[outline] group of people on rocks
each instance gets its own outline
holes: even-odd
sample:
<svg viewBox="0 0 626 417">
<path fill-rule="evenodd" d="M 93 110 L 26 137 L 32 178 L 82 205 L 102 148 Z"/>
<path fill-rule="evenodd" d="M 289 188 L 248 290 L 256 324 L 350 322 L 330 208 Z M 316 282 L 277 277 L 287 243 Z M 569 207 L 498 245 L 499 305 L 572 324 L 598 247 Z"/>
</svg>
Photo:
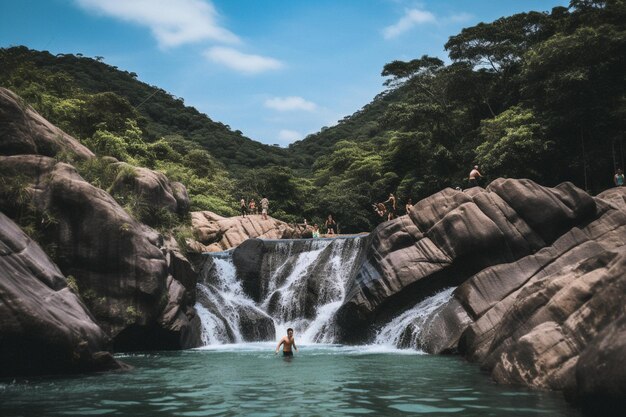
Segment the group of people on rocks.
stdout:
<svg viewBox="0 0 626 417">
<path fill-rule="evenodd" d="M 253 197 L 247 204 L 244 197 L 241 197 L 240 202 L 240 210 L 242 217 L 246 217 L 247 214 L 258 215 L 258 208 L 255 200 Z M 263 195 L 259 203 L 261 207 L 261 214 L 264 220 L 267 220 L 267 216 L 269 209 L 269 201 L 265 195 Z"/>
<path fill-rule="evenodd" d="M 386 201 L 372 204 L 375 213 L 379 216 L 387 220 L 391 220 L 397 217 L 398 205 L 397 199 L 393 193 L 390 193 L 388 198 Z M 468 188 L 479 186 L 479 181 L 482 177 L 482 175 L 478 169 L 478 165 L 475 165 L 469 174 L 468 181 Z M 408 214 L 413 206 L 412 200 L 409 196 L 405 205 L 405 213 Z M 458 186 L 457 189 L 461 190 Z"/>
<path fill-rule="evenodd" d="M 333 219 L 332 214 L 329 214 L 324 224 L 324 228 L 326 231 L 325 235 L 328 236 L 336 235 L 338 232 L 338 227 L 337 222 Z M 320 227 L 316 222 L 311 228 L 311 233 L 313 238 L 317 238 L 321 237 Z M 309 229 L 307 219 L 304 219 L 303 224 L 296 224 L 295 227 L 299 232 L 303 233 Z"/>
<path fill-rule="evenodd" d="M 388 199 L 383 202 L 372 204 L 373 209 L 378 216 L 387 220 L 391 220 L 397 217 L 398 209 L 398 201 L 394 194 L 390 193 Z M 249 214 L 258 214 L 258 208 L 254 197 L 248 202 L 242 197 L 240 201 L 240 210 L 243 217 Z M 475 165 L 468 175 L 468 188 L 479 186 L 482 175 L 479 170 L 479 166 Z M 333 218 L 332 214 L 329 214 L 324 224 L 324 228 L 327 236 L 332 236 L 337 234 L 338 230 L 337 223 Z M 267 221 L 267 216 L 269 209 L 269 201 L 264 194 L 259 202 L 263 219 Z M 614 185 L 618 187 L 624 186 L 624 175 L 621 169 L 617 169 L 613 179 Z M 318 238 L 321 236 L 319 224 L 314 224 L 311 228 L 312 238 Z M 405 213 L 408 214 L 413 206 L 412 200 L 409 196 L 405 205 Z M 306 231 L 309 227 L 305 218 L 304 223 L 295 226 L 302 231 Z M 460 191 L 460 186 L 455 188 Z"/>
</svg>

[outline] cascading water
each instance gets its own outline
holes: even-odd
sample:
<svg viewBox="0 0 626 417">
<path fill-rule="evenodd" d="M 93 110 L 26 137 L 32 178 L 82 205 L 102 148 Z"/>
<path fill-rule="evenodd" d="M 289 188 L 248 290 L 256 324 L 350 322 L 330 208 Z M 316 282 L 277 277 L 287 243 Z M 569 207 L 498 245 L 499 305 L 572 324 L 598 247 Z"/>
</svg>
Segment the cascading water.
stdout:
<svg viewBox="0 0 626 417">
<path fill-rule="evenodd" d="M 209 275 L 210 279 L 198 285 L 199 299 L 205 301 L 195 304 L 203 324 L 202 333 L 202 341 L 206 345 L 234 342 L 243 342 L 245 338 L 242 333 L 240 324 L 243 314 L 247 312 L 253 312 L 262 317 L 267 315 L 260 309 L 246 296 L 236 275 L 236 271 L 232 261 L 231 254 L 227 252 L 213 257 L 212 268 Z"/>
<path fill-rule="evenodd" d="M 374 343 L 380 345 L 387 345 L 402 348 L 410 348 L 418 350 L 422 349 L 425 338 L 429 328 L 428 325 L 431 320 L 450 299 L 455 288 L 449 288 L 423 300 L 391 321 L 379 331 L 375 339 Z"/>
<path fill-rule="evenodd" d="M 356 268 L 356 261 L 366 240 L 362 237 L 304 240 L 264 241 L 273 249 L 263 257 L 263 288 L 260 302 L 256 303 L 246 294 L 237 278 L 231 252 L 207 255 L 213 260 L 207 264 L 208 271 L 204 271 L 204 281 L 198 284 L 198 301 L 196 308 L 203 324 L 202 340 L 207 345 L 274 339 L 273 327 L 281 335 L 289 327 L 294 327 L 300 343 L 332 343 L 334 339 L 333 317 L 345 297 L 346 287 Z"/>
<path fill-rule="evenodd" d="M 336 343 L 334 318 L 345 297 L 347 286 L 358 268 L 357 261 L 367 240 L 363 237 L 329 239 L 263 241 L 268 249 L 264 254 L 259 279 L 260 295 L 257 303 L 245 292 L 238 278 L 231 251 L 206 255 L 211 258 L 205 267 L 203 282 L 198 284 L 198 301 L 196 308 L 203 324 L 202 339 L 205 345 L 210 345 L 269 340 L 275 340 L 277 334 L 285 334 L 288 327 L 294 327 L 299 343 Z M 430 321 L 451 298 L 454 288 L 449 288 L 423 300 L 391 321 L 379 331 L 373 343 L 380 346 L 421 350 L 424 338 L 427 337 Z"/>
</svg>

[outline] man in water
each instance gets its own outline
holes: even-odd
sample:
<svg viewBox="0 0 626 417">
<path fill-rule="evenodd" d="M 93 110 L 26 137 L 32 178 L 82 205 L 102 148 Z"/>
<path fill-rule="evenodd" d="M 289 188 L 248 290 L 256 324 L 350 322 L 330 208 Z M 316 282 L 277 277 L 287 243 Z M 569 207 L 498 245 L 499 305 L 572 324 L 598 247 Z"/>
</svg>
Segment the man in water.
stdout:
<svg viewBox="0 0 626 417">
<path fill-rule="evenodd" d="M 293 336 L 293 329 L 288 327 L 287 332 L 287 336 L 284 336 L 280 341 L 276 349 L 276 354 L 278 354 L 281 345 L 283 345 L 283 357 L 292 357 L 293 355 L 292 346 L 298 352 L 298 348 L 296 347 L 295 340 Z"/>
</svg>

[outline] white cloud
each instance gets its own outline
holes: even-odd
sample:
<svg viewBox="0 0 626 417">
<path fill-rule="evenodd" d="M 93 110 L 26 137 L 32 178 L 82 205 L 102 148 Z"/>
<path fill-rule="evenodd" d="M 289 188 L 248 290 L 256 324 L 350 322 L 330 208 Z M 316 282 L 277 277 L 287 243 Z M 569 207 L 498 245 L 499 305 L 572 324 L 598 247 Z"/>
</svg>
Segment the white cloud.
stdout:
<svg viewBox="0 0 626 417">
<path fill-rule="evenodd" d="M 279 132 L 279 137 L 280 141 L 287 143 L 291 143 L 295 141 L 299 140 L 303 138 L 303 135 L 299 132 L 296 131 L 284 129 Z"/>
<path fill-rule="evenodd" d="M 161 47 L 171 47 L 202 40 L 211 40 L 231 44 L 240 42 L 239 38 L 234 34 L 218 24 L 218 13 L 211 2 L 200 0 L 75 0 L 78 5 L 87 10 L 141 25 L 146 26 L 150 29 Z"/>
<path fill-rule="evenodd" d="M 293 96 L 288 97 L 277 97 L 266 100 L 264 104 L 266 107 L 280 111 L 291 111 L 298 110 L 309 111 L 313 111 L 318 107 L 315 103 L 308 101 L 301 97 Z"/>
<path fill-rule="evenodd" d="M 446 22 L 455 23 L 465 23 L 474 19 L 474 16 L 471 14 L 463 12 L 463 13 L 456 14 L 450 16 L 445 19 Z"/>
<path fill-rule="evenodd" d="M 214 62 L 222 64 L 237 71 L 248 74 L 253 74 L 265 71 L 279 69 L 283 67 L 283 63 L 275 59 L 251 54 L 245 54 L 235 49 L 226 47 L 213 47 L 204 52 L 205 57 Z"/>
<path fill-rule="evenodd" d="M 411 9 L 406 11 L 405 15 L 395 24 L 387 27 L 383 31 L 383 35 L 385 39 L 389 39 L 394 38 L 416 26 L 416 25 L 428 23 L 436 23 L 437 19 L 432 13 L 424 10 L 415 9 Z"/>
</svg>

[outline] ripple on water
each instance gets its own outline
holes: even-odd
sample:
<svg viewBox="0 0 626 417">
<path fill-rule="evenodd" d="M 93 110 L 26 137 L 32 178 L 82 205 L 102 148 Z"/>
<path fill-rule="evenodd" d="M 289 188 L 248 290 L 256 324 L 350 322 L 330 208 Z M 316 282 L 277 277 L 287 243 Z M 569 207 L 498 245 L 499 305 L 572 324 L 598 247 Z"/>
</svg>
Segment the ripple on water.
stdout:
<svg viewBox="0 0 626 417">
<path fill-rule="evenodd" d="M 455 413 L 460 412 L 465 410 L 465 408 L 459 407 L 437 407 L 429 405 L 412 403 L 410 404 L 406 403 L 404 404 L 395 404 L 388 406 L 390 407 L 406 413 L 418 413 L 422 414 L 427 413 Z"/>
<path fill-rule="evenodd" d="M 105 409 L 83 408 L 79 408 L 81 409 L 63 411 L 59 414 L 68 415 L 75 415 L 79 416 L 88 415 L 102 415 L 114 413 L 119 410 L 113 409 Z"/>
</svg>

